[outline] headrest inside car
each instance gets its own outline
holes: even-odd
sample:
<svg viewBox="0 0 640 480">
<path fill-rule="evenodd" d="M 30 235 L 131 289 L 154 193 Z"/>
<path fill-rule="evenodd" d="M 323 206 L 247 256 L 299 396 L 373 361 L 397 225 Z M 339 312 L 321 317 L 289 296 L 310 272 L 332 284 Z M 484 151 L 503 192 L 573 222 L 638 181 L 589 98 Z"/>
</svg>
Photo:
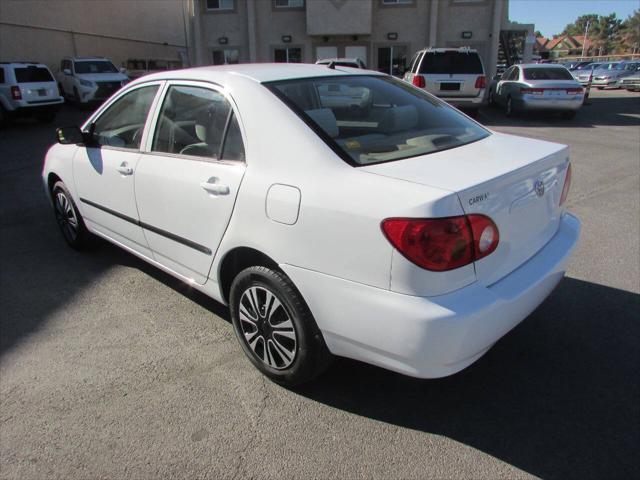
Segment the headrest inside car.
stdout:
<svg viewBox="0 0 640 480">
<path fill-rule="evenodd" d="M 417 108 L 413 105 L 406 105 L 389 108 L 384 117 L 379 128 L 386 133 L 392 133 L 414 129 L 418 123 L 418 115 Z"/>
<path fill-rule="evenodd" d="M 305 113 L 316 123 L 329 135 L 333 138 L 337 137 L 339 133 L 339 129 L 338 127 L 336 118 L 334 114 L 331 109 L 323 108 L 319 109 L 307 110 Z"/>
</svg>

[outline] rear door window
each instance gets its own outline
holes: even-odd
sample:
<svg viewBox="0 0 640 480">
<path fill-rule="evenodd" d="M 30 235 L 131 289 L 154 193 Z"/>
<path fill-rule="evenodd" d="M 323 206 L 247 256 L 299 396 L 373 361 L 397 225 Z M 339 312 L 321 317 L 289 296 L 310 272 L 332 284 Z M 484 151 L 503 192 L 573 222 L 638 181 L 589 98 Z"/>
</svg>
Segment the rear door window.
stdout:
<svg viewBox="0 0 640 480">
<path fill-rule="evenodd" d="M 479 56 L 476 52 L 443 51 L 443 52 L 433 51 L 435 52 L 426 52 L 421 63 L 419 73 L 424 74 L 483 74 L 483 68 Z"/>
<path fill-rule="evenodd" d="M 570 72 L 564 68 L 524 68 L 524 79 L 527 80 L 574 80 L 574 79 Z"/>
<path fill-rule="evenodd" d="M 43 67 L 30 66 L 28 67 L 22 67 L 14 68 L 14 71 L 17 83 L 25 83 L 48 82 L 52 82 L 53 79 L 48 69 Z"/>
</svg>

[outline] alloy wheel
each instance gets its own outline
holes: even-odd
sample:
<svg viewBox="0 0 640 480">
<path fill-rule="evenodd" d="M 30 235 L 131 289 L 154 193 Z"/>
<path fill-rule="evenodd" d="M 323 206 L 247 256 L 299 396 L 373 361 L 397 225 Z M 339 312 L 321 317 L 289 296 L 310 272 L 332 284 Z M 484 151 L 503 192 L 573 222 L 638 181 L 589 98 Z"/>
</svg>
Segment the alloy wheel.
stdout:
<svg viewBox="0 0 640 480">
<path fill-rule="evenodd" d="M 58 224 L 63 234 L 69 242 L 73 242 L 78 238 L 78 219 L 75 212 L 72 203 L 62 191 L 58 191 L 55 196 L 55 202 L 54 202 L 56 218 Z"/>
<path fill-rule="evenodd" d="M 244 339 L 255 356 L 269 367 L 279 370 L 288 368 L 295 360 L 297 348 L 297 336 L 294 324 L 284 306 L 274 293 L 262 286 L 252 286 L 245 290 L 240 298 L 239 309 L 239 322 Z"/>
</svg>

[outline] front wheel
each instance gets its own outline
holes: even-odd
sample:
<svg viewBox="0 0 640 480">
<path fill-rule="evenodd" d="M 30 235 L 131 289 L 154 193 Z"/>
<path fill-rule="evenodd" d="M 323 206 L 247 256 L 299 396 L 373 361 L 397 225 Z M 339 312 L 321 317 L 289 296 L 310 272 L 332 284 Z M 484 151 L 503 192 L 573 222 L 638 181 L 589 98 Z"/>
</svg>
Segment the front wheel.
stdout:
<svg viewBox="0 0 640 480">
<path fill-rule="evenodd" d="M 76 250 L 80 250 L 87 246 L 89 242 L 90 234 L 88 231 L 71 195 L 65 185 L 61 180 L 54 184 L 52 191 L 52 197 L 56 221 L 67 244 Z"/>
<path fill-rule="evenodd" d="M 262 373 L 277 383 L 292 386 L 310 381 L 325 370 L 330 363 L 331 355 L 310 311 L 301 295 L 287 276 L 280 272 L 265 267 L 257 266 L 248 268 L 239 273 L 231 285 L 230 308 L 234 330 L 244 352 L 254 366 Z"/>
<path fill-rule="evenodd" d="M 514 117 L 515 111 L 512 98 L 513 97 L 509 96 L 506 101 L 505 110 L 506 116 L 510 117 Z"/>
</svg>

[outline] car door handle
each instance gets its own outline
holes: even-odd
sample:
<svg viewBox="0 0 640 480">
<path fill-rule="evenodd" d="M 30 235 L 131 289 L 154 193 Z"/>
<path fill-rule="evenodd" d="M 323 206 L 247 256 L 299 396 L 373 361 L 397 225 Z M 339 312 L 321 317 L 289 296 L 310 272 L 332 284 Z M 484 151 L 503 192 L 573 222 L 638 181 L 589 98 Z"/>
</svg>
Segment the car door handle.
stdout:
<svg viewBox="0 0 640 480">
<path fill-rule="evenodd" d="M 220 185 L 218 177 L 212 177 L 204 183 L 203 181 L 200 185 L 204 190 L 213 195 L 226 195 L 230 193 L 230 189 L 228 185 Z"/>
<path fill-rule="evenodd" d="M 128 176 L 128 175 L 132 175 L 134 170 L 130 167 L 128 166 L 127 162 L 122 162 L 122 164 L 118 167 L 116 167 L 116 170 L 123 175 Z"/>
</svg>

